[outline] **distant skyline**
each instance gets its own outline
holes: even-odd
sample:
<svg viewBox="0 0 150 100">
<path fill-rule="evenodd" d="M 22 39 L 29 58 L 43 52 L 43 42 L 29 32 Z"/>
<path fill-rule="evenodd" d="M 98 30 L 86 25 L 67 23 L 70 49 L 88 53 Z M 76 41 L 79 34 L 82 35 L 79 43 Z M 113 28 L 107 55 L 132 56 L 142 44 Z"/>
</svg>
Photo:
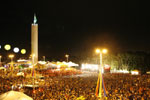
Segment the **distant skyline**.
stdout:
<svg viewBox="0 0 150 100">
<path fill-rule="evenodd" d="M 105 1 L 97 0 L 93 1 L 87 0 L 77 1 L 69 0 L 65 1 L 65 0 L 58 1 L 54 0 L 52 1 L 46 0 L 42 1 L 40 0 L 34 1 L 29 1 L 5 1 L 0 4 L 1 11 L 0 22 L 0 45 L 2 46 L 6 44 L 10 44 L 14 47 L 25 48 L 27 49 L 27 54 L 30 54 L 31 50 L 31 24 L 33 21 L 34 14 L 36 13 L 37 18 L 37 22 L 39 26 L 39 56 L 47 56 L 51 58 L 56 57 L 58 58 L 64 56 L 67 54 L 74 56 L 91 55 L 94 53 L 94 49 L 98 47 L 103 47 L 108 48 L 110 52 L 119 51 L 131 51 L 129 50 L 139 51 L 143 50 L 146 51 L 150 51 L 150 46 L 149 48 L 150 42 L 150 17 L 149 10 L 150 8 L 147 2 L 137 0 L 131 1 L 121 1 L 117 0 L 115 1 L 111 0 Z M 1 47 L 0 51 L 3 52 Z"/>
</svg>

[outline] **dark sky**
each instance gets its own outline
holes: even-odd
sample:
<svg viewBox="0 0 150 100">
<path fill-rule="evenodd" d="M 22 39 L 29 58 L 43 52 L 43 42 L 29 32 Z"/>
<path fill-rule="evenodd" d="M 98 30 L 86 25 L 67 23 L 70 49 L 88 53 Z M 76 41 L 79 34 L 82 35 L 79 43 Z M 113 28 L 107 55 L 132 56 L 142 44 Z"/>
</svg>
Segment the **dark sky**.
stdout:
<svg viewBox="0 0 150 100">
<path fill-rule="evenodd" d="M 11 44 L 13 47 L 17 46 L 21 48 L 26 48 L 29 55 L 31 43 L 30 42 L 31 28 L 31 24 L 33 20 L 34 13 L 36 13 L 38 21 L 39 29 L 39 55 L 41 56 L 45 55 L 52 58 L 55 57 L 63 57 L 67 53 L 73 56 L 91 55 L 96 47 L 104 47 L 109 49 L 109 51 L 114 51 L 133 50 L 137 51 L 142 50 L 150 51 L 150 13 L 150 8 L 149 3 L 141 0 L 34 0 L 36 1 L 30 0 L 22 0 L 18 1 L 12 0 L 6 0 L 0 3 L 0 35 L 1 33 L 0 40 L 0 45 L 4 46 L 3 45 L 7 43 Z"/>
</svg>

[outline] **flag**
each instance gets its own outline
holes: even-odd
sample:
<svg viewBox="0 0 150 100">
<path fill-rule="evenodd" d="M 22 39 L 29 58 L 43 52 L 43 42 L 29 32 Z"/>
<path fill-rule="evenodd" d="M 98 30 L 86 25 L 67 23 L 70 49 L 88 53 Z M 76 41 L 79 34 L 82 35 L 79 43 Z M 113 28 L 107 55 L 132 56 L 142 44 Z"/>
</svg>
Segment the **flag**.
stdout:
<svg viewBox="0 0 150 100">
<path fill-rule="evenodd" d="M 105 98 L 107 95 L 106 94 L 106 90 L 103 77 L 102 73 L 99 73 L 97 84 L 96 89 L 96 94 L 95 92 L 96 97 L 100 96 L 98 95 L 100 91 L 102 94 L 102 90 L 100 88 L 100 80 L 102 82 L 102 86 L 104 93 Z M 101 78 L 103 79 L 100 79 Z"/>
<path fill-rule="evenodd" d="M 105 98 L 107 96 L 106 93 L 106 88 L 105 87 L 103 75 L 102 76 L 102 83 L 104 94 Z"/>
<path fill-rule="evenodd" d="M 99 91 L 100 78 L 100 74 L 98 77 L 98 79 L 96 89 L 96 95 L 95 93 L 96 97 L 98 97 Z"/>
</svg>

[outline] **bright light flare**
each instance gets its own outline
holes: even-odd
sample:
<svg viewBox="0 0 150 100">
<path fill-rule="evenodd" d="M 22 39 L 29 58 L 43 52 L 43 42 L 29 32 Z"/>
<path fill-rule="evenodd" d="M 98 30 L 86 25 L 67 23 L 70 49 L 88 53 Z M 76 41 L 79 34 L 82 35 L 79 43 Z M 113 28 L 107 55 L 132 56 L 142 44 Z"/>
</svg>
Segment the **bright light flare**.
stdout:
<svg viewBox="0 0 150 100">
<path fill-rule="evenodd" d="M 103 53 L 107 53 L 107 49 L 103 49 L 102 51 Z"/>
<path fill-rule="evenodd" d="M 15 56 L 12 54 L 11 54 L 7 57 L 12 58 Z"/>
<path fill-rule="evenodd" d="M 7 43 L 4 47 L 5 50 L 10 50 L 11 48 L 12 47 L 8 44 Z"/>
<path fill-rule="evenodd" d="M 66 53 L 65 57 L 69 57 L 68 53 L 67 55 Z"/>
<path fill-rule="evenodd" d="M 21 54 L 25 54 L 26 52 L 26 50 L 25 49 L 21 49 Z"/>
<path fill-rule="evenodd" d="M 19 48 L 17 47 L 16 47 L 12 50 L 16 53 L 20 52 L 19 51 Z"/>
<path fill-rule="evenodd" d="M 131 71 L 131 74 L 134 75 L 138 75 L 139 73 L 139 71 L 138 71 L 134 70 L 136 71 Z"/>
<path fill-rule="evenodd" d="M 99 65 L 95 64 L 82 64 L 81 67 L 82 70 L 86 70 L 97 71 L 99 69 Z"/>
<path fill-rule="evenodd" d="M 100 53 L 100 49 L 96 49 L 96 53 Z"/>
<path fill-rule="evenodd" d="M 102 52 L 100 49 L 96 49 L 96 53 L 105 53 L 103 54 L 107 53 L 107 49 L 102 49 Z"/>
<path fill-rule="evenodd" d="M 43 65 L 47 63 L 44 61 L 39 61 L 38 63 Z"/>
</svg>

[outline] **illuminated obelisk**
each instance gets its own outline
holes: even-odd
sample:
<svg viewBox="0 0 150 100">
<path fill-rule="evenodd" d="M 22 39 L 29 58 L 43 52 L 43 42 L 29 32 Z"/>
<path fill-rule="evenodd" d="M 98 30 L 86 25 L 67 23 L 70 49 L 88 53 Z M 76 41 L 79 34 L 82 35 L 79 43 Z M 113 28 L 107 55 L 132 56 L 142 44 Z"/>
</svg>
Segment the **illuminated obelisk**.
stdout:
<svg viewBox="0 0 150 100">
<path fill-rule="evenodd" d="M 31 50 L 32 60 L 32 64 L 37 64 L 38 62 L 38 26 L 36 17 L 34 14 L 34 20 L 31 26 Z"/>
</svg>

